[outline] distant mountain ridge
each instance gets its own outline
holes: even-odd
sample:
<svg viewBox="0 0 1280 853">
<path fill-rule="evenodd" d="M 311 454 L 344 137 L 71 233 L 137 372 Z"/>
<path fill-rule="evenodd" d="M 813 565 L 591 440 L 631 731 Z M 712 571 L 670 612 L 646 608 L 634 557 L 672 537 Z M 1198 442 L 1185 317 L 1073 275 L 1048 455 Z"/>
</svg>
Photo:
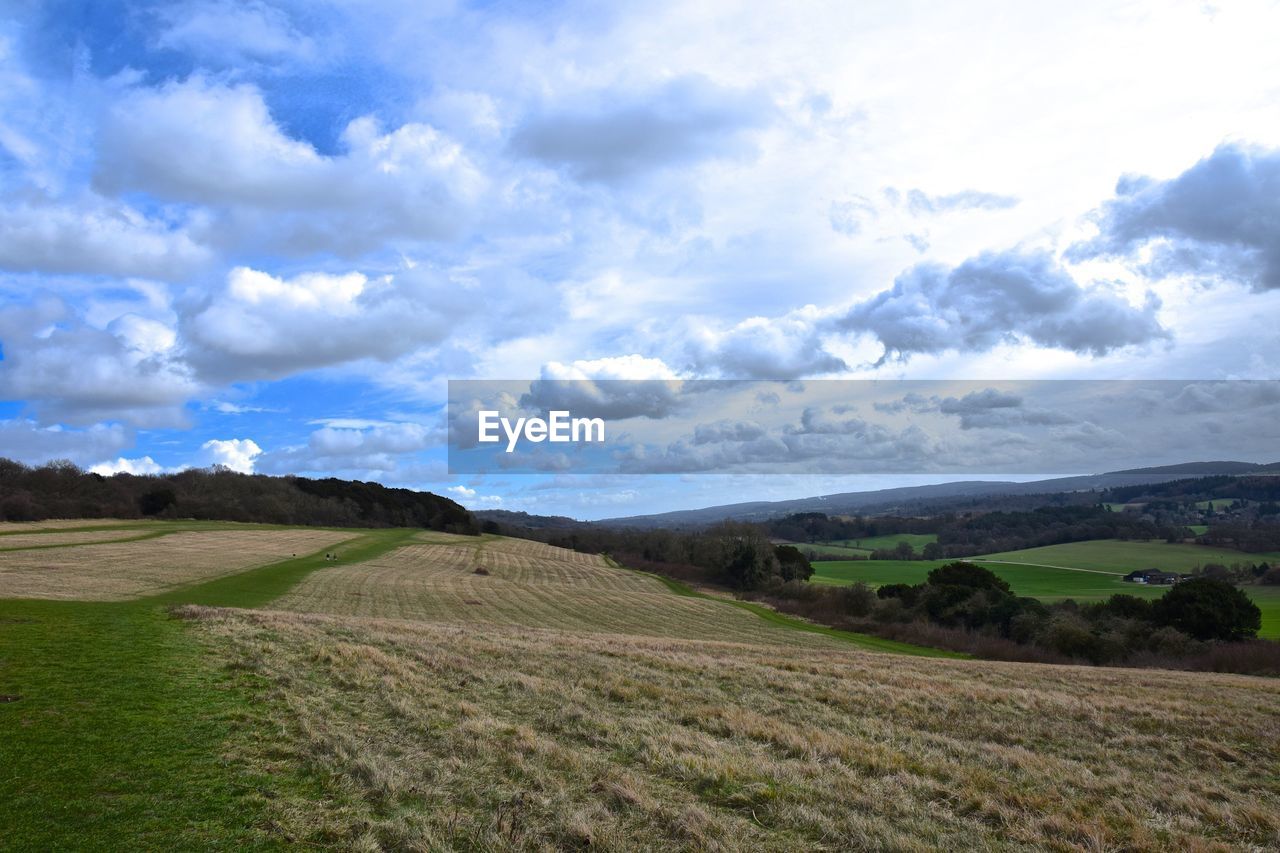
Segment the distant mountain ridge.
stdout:
<svg viewBox="0 0 1280 853">
<path fill-rule="evenodd" d="M 646 515 L 603 519 L 594 523 L 604 526 L 635 527 L 694 527 L 725 520 L 758 521 L 798 512 L 821 512 L 831 515 L 851 514 L 886 510 L 927 501 L 1007 495 L 1027 495 L 1090 491 L 1122 486 L 1152 484 L 1181 479 L 1212 476 L 1280 473 L 1280 462 L 1264 464 L 1233 461 L 1196 462 L 1025 482 L 997 481 L 965 481 L 928 485 L 832 494 L 780 501 L 756 501 Z"/>
</svg>

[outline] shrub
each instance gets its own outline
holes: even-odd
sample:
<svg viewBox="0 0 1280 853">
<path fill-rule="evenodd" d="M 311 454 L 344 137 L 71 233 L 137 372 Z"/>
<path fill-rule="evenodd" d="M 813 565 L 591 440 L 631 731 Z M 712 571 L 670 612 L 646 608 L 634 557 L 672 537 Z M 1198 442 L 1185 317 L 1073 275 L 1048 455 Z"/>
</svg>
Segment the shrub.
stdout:
<svg viewBox="0 0 1280 853">
<path fill-rule="evenodd" d="M 989 570 L 969 562 L 957 561 L 932 570 L 927 576 L 926 584 L 934 586 L 955 586 L 981 590 L 994 590 L 1008 594 L 1012 592 L 1010 585 Z"/>
<path fill-rule="evenodd" d="M 845 612 L 849 615 L 859 617 L 868 615 L 879 600 L 875 591 L 865 583 L 861 581 L 842 589 L 842 596 Z"/>
<path fill-rule="evenodd" d="M 1151 606 L 1155 623 L 1176 628 L 1197 639 L 1237 640 L 1255 637 L 1261 625 L 1261 611 L 1246 594 L 1225 581 L 1211 578 L 1195 578 L 1176 585 Z"/>
</svg>

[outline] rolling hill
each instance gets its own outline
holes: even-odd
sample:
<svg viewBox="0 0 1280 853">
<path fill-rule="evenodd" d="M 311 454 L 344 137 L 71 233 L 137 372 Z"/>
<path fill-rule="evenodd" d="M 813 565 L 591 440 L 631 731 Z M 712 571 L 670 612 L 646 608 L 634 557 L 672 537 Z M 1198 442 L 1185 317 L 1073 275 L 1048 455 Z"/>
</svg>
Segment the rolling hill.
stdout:
<svg viewBox="0 0 1280 853">
<path fill-rule="evenodd" d="M 399 529 L 294 528 L 212 522 L 0 526 L 0 809 L 4 846 L 16 849 L 567 849 L 1063 849 L 1264 849 L 1280 844 L 1279 681 L 1245 676 L 1002 663 L 884 653 L 850 635 L 802 629 L 753 605 L 708 597 L 595 557 L 522 540 Z"/>
<path fill-rule="evenodd" d="M 1004 495 L 1044 495 L 1166 482 L 1179 479 L 1220 475 L 1270 474 L 1280 471 L 1280 463 L 1262 464 L 1222 461 L 1192 463 L 1032 481 L 1023 483 L 1003 481 L 959 481 L 939 484 L 833 494 L 781 501 L 756 501 L 654 514 L 604 519 L 595 523 L 606 526 L 655 527 L 697 527 L 728 519 L 743 521 L 759 521 L 799 512 L 821 512 L 832 515 L 903 511 L 927 502 L 937 504 L 952 500 L 980 498 Z"/>
</svg>

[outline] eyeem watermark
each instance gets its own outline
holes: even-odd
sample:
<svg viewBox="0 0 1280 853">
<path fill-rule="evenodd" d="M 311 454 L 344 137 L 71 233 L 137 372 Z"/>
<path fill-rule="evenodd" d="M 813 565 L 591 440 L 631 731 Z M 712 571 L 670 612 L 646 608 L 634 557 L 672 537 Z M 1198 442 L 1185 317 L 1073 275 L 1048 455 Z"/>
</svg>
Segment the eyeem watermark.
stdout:
<svg viewBox="0 0 1280 853">
<path fill-rule="evenodd" d="M 499 443 L 502 439 L 498 428 L 506 438 L 506 453 L 512 453 L 521 439 L 534 443 L 546 441 L 554 443 L 603 443 L 605 439 L 605 424 L 602 418 L 574 418 L 568 410 L 549 411 L 547 419 L 518 417 L 514 423 L 494 410 L 480 410 L 478 414 L 478 441 L 482 443 Z"/>
</svg>

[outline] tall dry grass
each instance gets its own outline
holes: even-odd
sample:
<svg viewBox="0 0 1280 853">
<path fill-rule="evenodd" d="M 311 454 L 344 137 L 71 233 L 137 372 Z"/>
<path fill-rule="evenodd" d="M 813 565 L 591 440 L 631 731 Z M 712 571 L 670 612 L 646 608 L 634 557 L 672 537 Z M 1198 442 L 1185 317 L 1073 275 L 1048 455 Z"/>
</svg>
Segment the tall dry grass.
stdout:
<svg viewBox="0 0 1280 853">
<path fill-rule="evenodd" d="M 322 782 L 322 796 L 283 789 L 267 791 L 278 833 L 287 839 L 358 849 L 546 849 L 589 846 L 609 850 L 840 850 L 859 849 L 1240 850 L 1280 848 L 1280 683 L 1237 676 L 908 658 L 847 651 L 559 632 L 489 625 L 439 625 L 291 613 L 186 608 L 183 612 L 230 669 L 247 674 L 260 693 L 259 713 L 229 746 L 234 757 L 268 769 L 303 764 Z"/>
</svg>

